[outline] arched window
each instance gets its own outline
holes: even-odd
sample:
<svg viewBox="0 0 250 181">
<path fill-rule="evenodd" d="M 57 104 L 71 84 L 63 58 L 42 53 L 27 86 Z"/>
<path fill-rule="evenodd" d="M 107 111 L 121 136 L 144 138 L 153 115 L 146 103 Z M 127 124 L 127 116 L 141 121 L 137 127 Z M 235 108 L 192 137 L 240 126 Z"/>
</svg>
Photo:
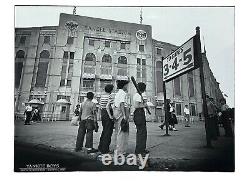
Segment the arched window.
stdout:
<svg viewBox="0 0 250 181">
<path fill-rule="evenodd" d="M 120 56 L 118 59 L 118 64 L 127 64 L 127 58 L 124 56 Z"/>
<path fill-rule="evenodd" d="M 40 54 L 39 64 L 38 65 L 38 69 L 37 73 L 36 82 L 35 86 L 38 87 L 45 87 L 46 80 L 47 76 L 47 72 L 49 61 L 50 54 L 48 50 L 43 50 Z"/>
<path fill-rule="evenodd" d="M 102 62 L 108 63 L 112 63 L 112 59 L 110 55 L 108 54 L 104 54 L 102 58 Z"/>
<path fill-rule="evenodd" d="M 48 50 L 43 50 L 40 54 L 40 58 L 49 58 L 50 54 Z"/>
<path fill-rule="evenodd" d="M 96 58 L 94 54 L 92 53 L 87 53 L 85 57 L 85 61 L 87 62 L 91 61 L 95 62 L 96 60 Z"/>
<path fill-rule="evenodd" d="M 107 75 L 111 75 L 112 73 L 112 65 L 109 65 L 112 63 L 112 59 L 110 55 L 108 54 L 104 54 L 102 58 L 101 70 L 101 74 Z"/>
<path fill-rule="evenodd" d="M 16 54 L 15 69 L 15 88 L 18 88 L 20 84 L 21 74 L 22 76 L 23 64 L 25 56 L 25 52 L 23 50 L 19 50 Z"/>
<path fill-rule="evenodd" d="M 118 59 L 118 63 L 117 67 L 118 67 L 117 71 L 117 75 L 122 76 L 127 76 L 128 75 L 127 66 L 127 58 L 124 56 L 120 56 Z"/>
<path fill-rule="evenodd" d="M 96 56 L 92 53 L 87 53 L 85 57 L 84 71 L 84 73 L 91 74 L 95 74 L 95 72 L 96 66 L 95 68 L 96 62 Z"/>
<path fill-rule="evenodd" d="M 16 54 L 16 58 L 24 58 L 25 56 L 25 52 L 23 50 L 19 50 Z"/>
</svg>

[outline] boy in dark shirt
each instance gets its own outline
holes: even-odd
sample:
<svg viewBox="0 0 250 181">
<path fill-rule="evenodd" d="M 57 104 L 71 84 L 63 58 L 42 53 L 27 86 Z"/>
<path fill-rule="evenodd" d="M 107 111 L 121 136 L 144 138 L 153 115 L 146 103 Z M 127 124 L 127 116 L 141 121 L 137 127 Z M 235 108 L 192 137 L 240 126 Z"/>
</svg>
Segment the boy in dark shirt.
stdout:
<svg viewBox="0 0 250 181">
<path fill-rule="evenodd" d="M 88 92 L 87 95 L 87 100 L 82 103 L 81 104 L 79 116 L 80 121 L 79 124 L 78 132 L 77 136 L 76 145 L 75 151 L 79 151 L 82 150 L 84 138 L 86 133 L 86 142 L 85 146 L 87 149 L 88 153 L 97 151 L 97 150 L 93 148 L 93 130 L 95 130 L 97 125 L 96 105 L 92 101 L 94 95 L 92 92 Z"/>
</svg>

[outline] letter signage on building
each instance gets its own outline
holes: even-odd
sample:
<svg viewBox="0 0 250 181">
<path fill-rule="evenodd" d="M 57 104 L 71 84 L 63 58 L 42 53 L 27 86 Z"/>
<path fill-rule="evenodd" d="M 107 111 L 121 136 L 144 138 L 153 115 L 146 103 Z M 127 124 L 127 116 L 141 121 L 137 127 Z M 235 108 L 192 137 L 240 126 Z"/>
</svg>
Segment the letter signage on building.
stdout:
<svg viewBox="0 0 250 181">
<path fill-rule="evenodd" d="M 138 30 L 136 33 L 136 35 L 137 39 L 142 40 L 146 40 L 147 38 L 147 33 L 143 30 Z"/>
<path fill-rule="evenodd" d="M 196 68 L 197 68 L 197 61 L 195 49 L 195 36 L 194 36 L 176 50 L 170 54 L 164 59 L 163 60 L 163 81 L 169 81 L 183 74 Z"/>
</svg>

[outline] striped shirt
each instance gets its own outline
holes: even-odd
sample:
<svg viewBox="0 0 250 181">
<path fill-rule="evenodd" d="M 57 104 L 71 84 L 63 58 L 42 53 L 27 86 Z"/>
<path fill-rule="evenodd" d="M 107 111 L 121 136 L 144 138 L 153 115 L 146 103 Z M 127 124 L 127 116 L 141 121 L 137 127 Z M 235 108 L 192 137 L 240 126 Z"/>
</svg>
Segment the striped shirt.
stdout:
<svg viewBox="0 0 250 181">
<path fill-rule="evenodd" d="M 109 100 L 112 105 L 113 101 L 113 97 L 112 94 L 103 94 L 102 96 L 101 94 L 100 101 L 100 105 L 101 109 L 106 109 L 106 106 L 107 104 Z"/>
</svg>

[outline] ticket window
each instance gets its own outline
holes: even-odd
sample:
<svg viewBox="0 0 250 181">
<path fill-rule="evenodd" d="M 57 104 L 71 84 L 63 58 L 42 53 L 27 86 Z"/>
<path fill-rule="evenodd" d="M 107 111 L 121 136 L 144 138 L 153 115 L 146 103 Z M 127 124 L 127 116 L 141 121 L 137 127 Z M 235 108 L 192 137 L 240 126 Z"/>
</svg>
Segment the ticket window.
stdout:
<svg viewBox="0 0 250 181">
<path fill-rule="evenodd" d="M 68 120 L 69 118 L 70 109 L 70 105 L 62 105 L 61 108 L 61 119 L 64 120 Z"/>
<path fill-rule="evenodd" d="M 53 112 L 54 118 L 55 116 L 57 120 L 69 120 L 70 106 L 69 104 L 62 104 L 64 105 L 60 104 L 57 104 L 55 108 L 54 114 Z"/>
<path fill-rule="evenodd" d="M 67 113 L 66 112 L 67 107 L 66 106 L 62 106 L 61 108 L 61 112 L 63 113 Z"/>
</svg>

